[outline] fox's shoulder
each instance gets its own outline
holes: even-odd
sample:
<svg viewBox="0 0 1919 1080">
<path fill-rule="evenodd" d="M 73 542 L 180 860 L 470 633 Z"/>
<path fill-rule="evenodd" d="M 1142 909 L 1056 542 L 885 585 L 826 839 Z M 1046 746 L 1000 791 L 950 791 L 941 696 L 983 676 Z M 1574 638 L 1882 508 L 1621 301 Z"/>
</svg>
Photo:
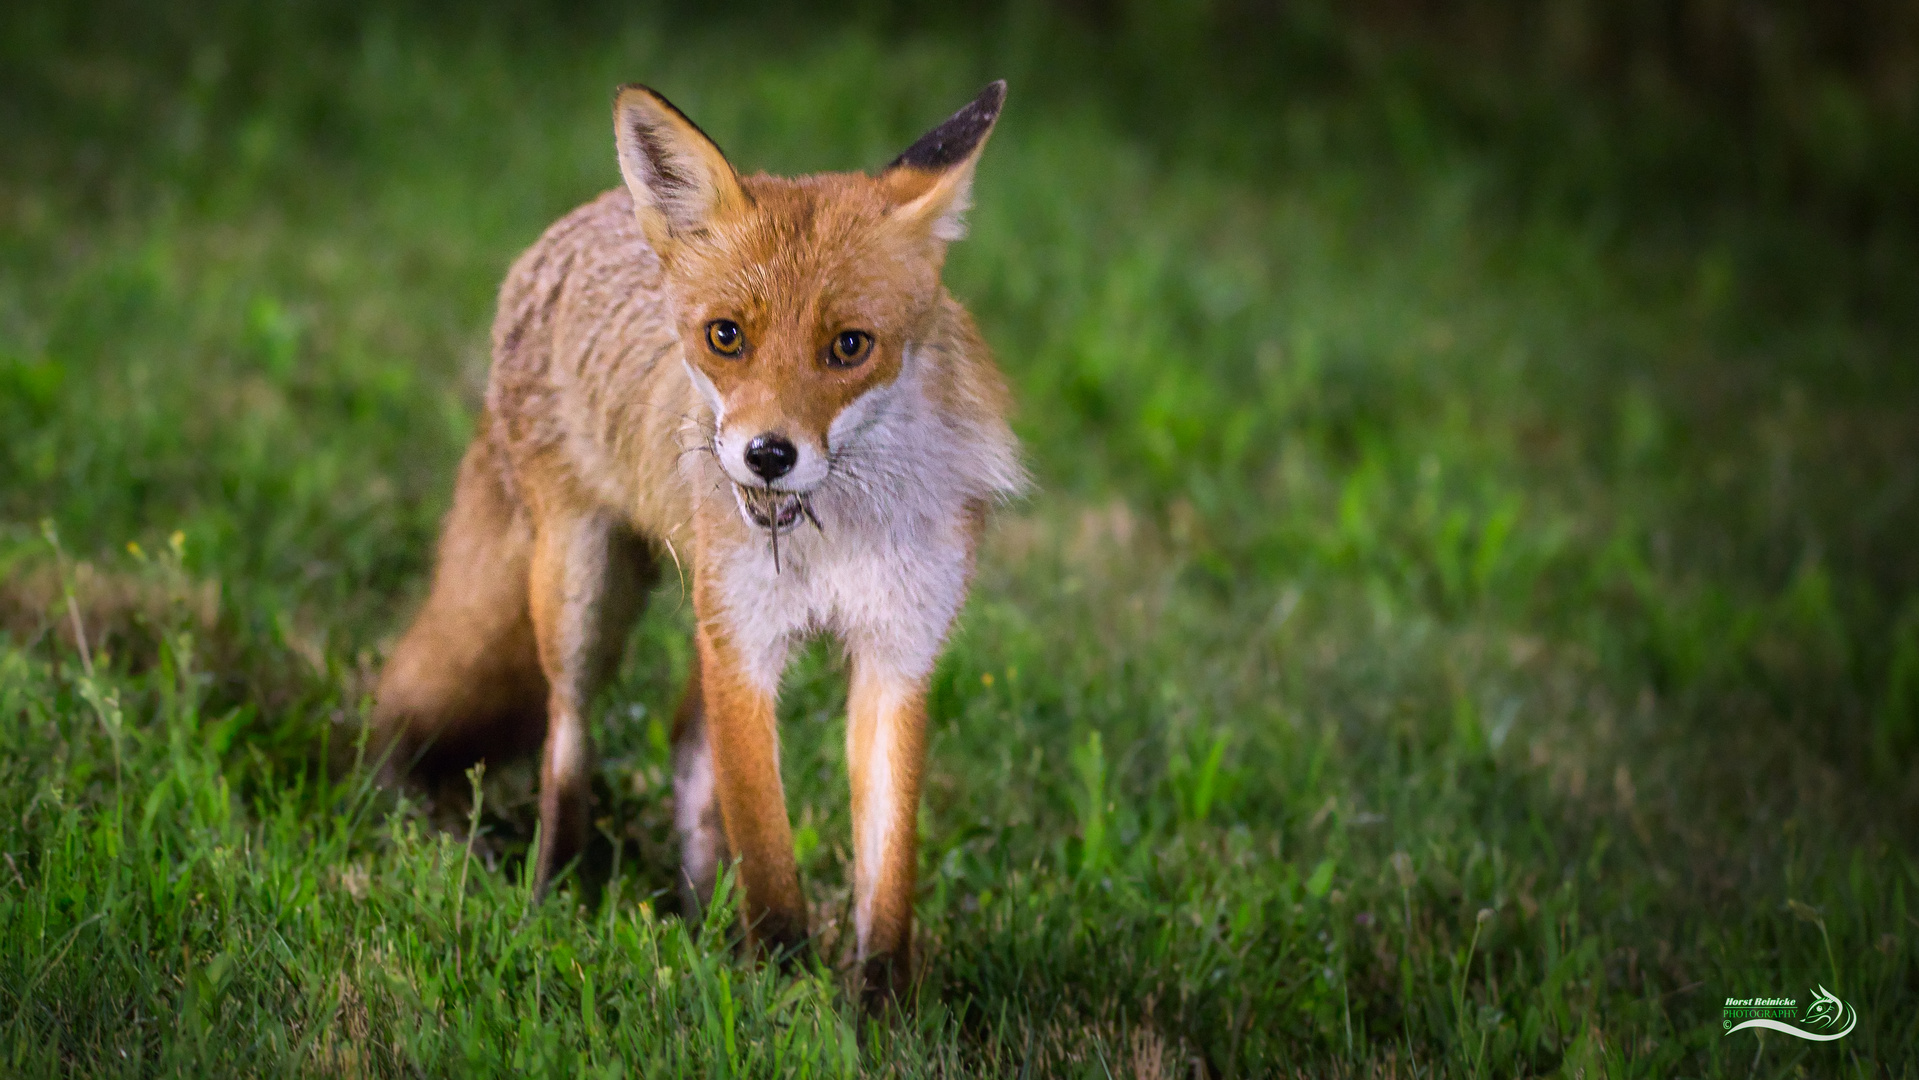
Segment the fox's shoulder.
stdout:
<svg viewBox="0 0 1919 1080">
<path fill-rule="evenodd" d="M 533 327 L 552 318 L 566 292 L 605 287 L 657 284 L 659 262 L 636 223 L 631 196 L 623 187 L 607 191 L 560 218 L 515 260 L 501 286 L 494 329 L 496 355 Z"/>
<path fill-rule="evenodd" d="M 660 295 L 660 261 L 636 223 L 631 194 L 621 187 L 606 192 L 561 217 L 516 259 L 501 287 L 492 332 L 492 362 L 488 380 L 487 408 L 503 424 L 501 433 L 516 459 L 537 448 L 564 442 L 569 434 L 598 428 L 600 417 L 587 413 L 610 402 L 644 401 L 647 388 L 623 384 L 637 378 L 642 382 L 655 365 L 623 362 L 634 354 L 652 355 L 673 336 Z"/>
</svg>

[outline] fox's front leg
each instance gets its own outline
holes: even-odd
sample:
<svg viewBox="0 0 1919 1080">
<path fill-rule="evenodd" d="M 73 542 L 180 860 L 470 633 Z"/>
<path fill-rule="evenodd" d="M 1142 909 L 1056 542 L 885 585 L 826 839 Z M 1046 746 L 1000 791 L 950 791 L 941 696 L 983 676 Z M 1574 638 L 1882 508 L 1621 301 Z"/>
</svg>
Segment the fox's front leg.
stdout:
<svg viewBox="0 0 1919 1080">
<path fill-rule="evenodd" d="M 847 752 L 854 828 L 856 942 L 866 1000 L 872 1005 L 887 995 L 902 995 L 909 985 L 917 851 L 917 816 L 925 751 L 925 679 L 900 676 L 856 656 L 848 704 Z"/>
<path fill-rule="evenodd" d="M 641 540 L 604 515 L 568 516 L 545 519 L 537 528 L 529 580 L 530 606 L 540 661 L 549 685 L 546 732 L 540 770 L 540 836 L 535 865 L 535 893 L 543 897 L 555 874 L 583 850 L 588 833 L 592 750 L 586 717 L 593 698 L 614 670 L 653 571 L 652 561 Z"/>
<path fill-rule="evenodd" d="M 749 940 L 781 951 L 801 944 L 807 935 L 807 915 L 797 870 L 779 766 L 776 714 L 777 665 L 768 679 L 764 667 L 750 664 L 723 628 L 706 614 L 715 608 L 702 603 L 697 640 L 701 686 L 714 779 L 728 850 L 739 859 Z"/>
</svg>

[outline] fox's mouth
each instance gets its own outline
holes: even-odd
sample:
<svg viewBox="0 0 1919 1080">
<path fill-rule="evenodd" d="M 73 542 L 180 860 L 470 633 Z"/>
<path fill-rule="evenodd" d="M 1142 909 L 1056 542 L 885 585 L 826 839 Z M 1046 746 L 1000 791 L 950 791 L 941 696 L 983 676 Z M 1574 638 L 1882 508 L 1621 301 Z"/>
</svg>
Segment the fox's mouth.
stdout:
<svg viewBox="0 0 1919 1080">
<path fill-rule="evenodd" d="M 742 513 L 752 525 L 775 535 L 790 531 L 798 525 L 802 519 L 811 517 L 811 511 L 800 494 L 766 488 L 735 485 L 735 491 Z"/>
</svg>

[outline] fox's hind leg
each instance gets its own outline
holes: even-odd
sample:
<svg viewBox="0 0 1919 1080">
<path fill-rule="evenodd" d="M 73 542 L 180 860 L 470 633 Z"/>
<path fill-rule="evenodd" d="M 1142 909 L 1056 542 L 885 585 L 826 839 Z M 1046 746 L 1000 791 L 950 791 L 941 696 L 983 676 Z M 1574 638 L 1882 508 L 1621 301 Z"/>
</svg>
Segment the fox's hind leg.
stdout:
<svg viewBox="0 0 1919 1080">
<path fill-rule="evenodd" d="M 675 717 L 672 739 L 674 814 L 682 855 L 680 878 L 684 918 L 696 925 L 712 896 L 719 867 L 729 858 L 716 788 L 697 652 L 692 662 L 687 685 Z"/>
<path fill-rule="evenodd" d="M 481 417 L 481 432 L 466 452 L 459 472 L 453 504 L 444 521 L 430 596 L 386 664 L 378 686 L 373 718 L 373 751 L 384 756 L 383 773 L 390 779 L 416 771 L 430 776 L 455 773 L 480 758 L 515 756 L 540 746 L 548 687 L 539 663 L 527 587 L 534 532 L 527 511 L 510 492 Z"/>
<path fill-rule="evenodd" d="M 657 570 L 644 541 L 608 515 L 568 513 L 557 508 L 536 526 L 529 583 L 530 605 L 540 661 L 549 689 L 546 732 L 540 774 L 540 837 L 535 866 L 535 894 L 544 894 L 555 874 L 583 849 L 588 833 L 592 747 L 586 721 L 592 701 L 617 666 L 629 630 Z"/>
</svg>

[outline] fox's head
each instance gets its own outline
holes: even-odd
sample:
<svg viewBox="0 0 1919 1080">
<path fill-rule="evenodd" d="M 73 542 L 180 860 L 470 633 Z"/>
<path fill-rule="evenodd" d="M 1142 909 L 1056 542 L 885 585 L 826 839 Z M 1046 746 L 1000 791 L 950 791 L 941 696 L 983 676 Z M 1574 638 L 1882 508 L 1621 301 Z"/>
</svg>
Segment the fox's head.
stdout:
<svg viewBox="0 0 1919 1080">
<path fill-rule="evenodd" d="M 942 304 L 941 270 L 947 244 L 961 236 L 974 168 L 1003 104 L 1006 84 L 996 81 L 963 109 L 925 135 L 878 174 L 842 173 L 792 178 L 738 175 L 715 144 L 662 96 L 640 85 L 622 87 L 614 109 L 619 162 L 643 233 L 660 259 L 689 375 L 713 413 L 708 443 L 741 496 L 741 507 L 757 525 L 777 532 L 797 525 L 809 494 L 830 477 L 836 456 L 878 418 Z"/>
</svg>

